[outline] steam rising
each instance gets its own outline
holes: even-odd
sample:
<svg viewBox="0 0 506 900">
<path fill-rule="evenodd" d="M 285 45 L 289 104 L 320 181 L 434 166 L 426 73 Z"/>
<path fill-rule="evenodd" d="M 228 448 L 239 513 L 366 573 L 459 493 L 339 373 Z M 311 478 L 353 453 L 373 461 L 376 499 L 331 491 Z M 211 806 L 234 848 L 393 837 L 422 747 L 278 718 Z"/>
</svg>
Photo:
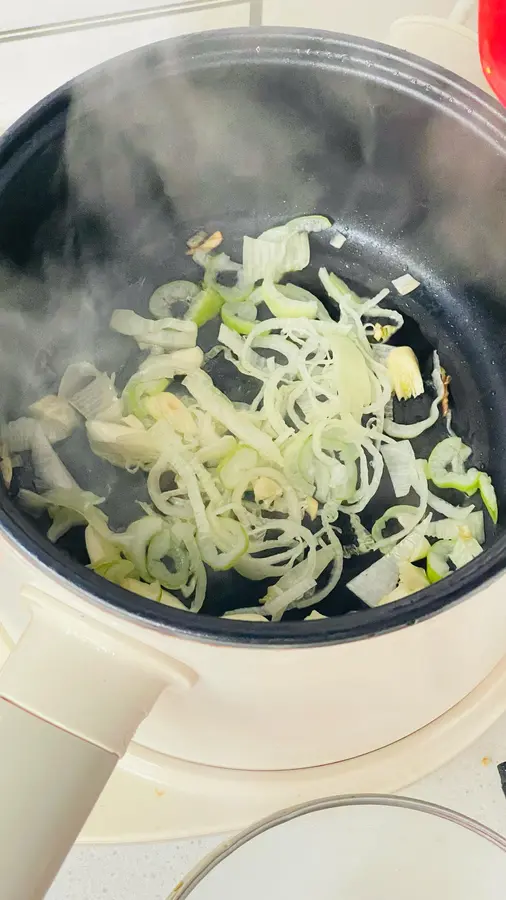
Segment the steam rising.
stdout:
<svg viewBox="0 0 506 900">
<path fill-rule="evenodd" d="M 489 153 L 484 153 L 484 138 L 470 129 L 466 137 L 466 144 L 460 148 L 455 142 L 454 125 L 450 117 L 433 121 L 428 128 L 424 150 L 424 165 L 432 186 L 432 207 L 428 218 L 438 243 L 458 270 L 464 268 L 468 278 L 485 287 L 493 287 L 505 279 L 506 272 L 505 234 L 504 230 L 506 201 L 506 172 L 503 155 L 489 142 Z"/>
<path fill-rule="evenodd" d="M 24 412 L 29 403 L 55 390 L 68 363 L 87 358 L 100 369 L 117 373 L 117 386 L 122 387 L 140 359 L 134 343 L 110 331 L 108 326 L 113 307 L 132 307 L 148 316 L 148 298 L 156 286 L 174 277 L 198 278 L 200 271 L 185 254 L 187 238 L 196 230 L 221 227 L 232 243 L 224 248 L 239 255 L 244 233 L 254 234 L 276 221 L 320 208 L 322 189 L 304 165 L 321 147 L 321 136 L 308 129 L 297 129 L 297 117 L 290 99 L 281 111 L 254 82 L 248 91 L 228 79 L 216 84 L 191 75 L 162 79 L 154 77 L 166 64 L 162 55 L 139 55 L 130 66 L 113 65 L 102 74 L 78 82 L 73 91 L 67 124 L 62 165 L 53 178 L 55 183 L 65 176 L 64 206 L 49 216 L 34 238 L 33 257 L 37 258 L 37 274 L 21 273 L 15 265 L 4 266 L 2 335 L 24 362 L 4 365 L 9 391 L 4 391 L 3 416 L 9 420 Z M 78 483 L 108 495 L 118 478 L 133 479 L 91 456 L 83 430 L 58 449 Z M 30 485 L 31 473 L 23 473 L 24 483 Z"/>
<path fill-rule="evenodd" d="M 221 229 L 226 236 L 225 250 L 238 258 L 243 234 L 254 234 L 284 219 L 313 212 L 332 216 L 350 237 L 342 251 L 321 260 L 370 289 L 379 287 L 373 279 L 400 276 L 406 255 L 420 264 L 419 278 L 437 245 L 444 269 L 497 284 L 504 280 L 506 256 L 503 237 L 505 186 L 503 159 L 476 136 L 475 153 L 455 153 L 455 141 L 464 129 L 448 116 L 434 117 L 428 104 L 413 111 L 413 96 L 399 94 L 394 104 L 388 87 L 303 65 L 289 70 L 273 65 L 241 67 L 240 61 L 223 71 L 203 64 L 197 71 L 185 50 L 186 75 L 177 74 L 179 49 L 174 43 L 168 55 L 156 48 L 77 82 L 71 100 L 62 162 L 47 180 L 46 195 L 59 198 L 59 205 L 33 238 L 29 264 L 10 250 L 17 242 L 2 229 L 0 251 L 9 261 L 0 269 L 3 407 L 6 419 L 22 414 L 30 402 L 55 389 L 67 364 L 83 358 L 117 376 L 121 388 L 139 357 L 136 347 L 107 328 L 113 307 L 123 306 L 147 316 L 147 300 L 156 286 L 175 277 L 197 279 L 199 271 L 185 253 L 185 241 L 194 231 Z M 100 493 L 118 473 L 106 466 L 100 477 L 90 470 L 91 458 L 83 431 L 72 442 L 65 461 L 78 481 Z M 470 238 L 480 220 L 480 242 Z M 474 204 L 480 212 L 471 223 Z M 102 482 L 90 486 L 91 476 Z"/>
<path fill-rule="evenodd" d="M 130 245 L 149 260 L 160 261 L 160 251 L 166 260 L 181 248 L 182 229 L 225 219 L 230 221 L 238 235 L 265 225 L 265 218 L 312 210 L 321 198 L 321 190 L 302 162 L 317 153 L 322 136 L 300 128 L 289 97 L 281 108 L 270 101 L 260 83 L 237 84 L 233 77 L 208 78 L 191 74 L 162 79 L 153 76 L 163 68 L 163 56 L 154 65 L 152 54 L 138 59 L 125 73 L 123 68 L 114 67 L 102 77 L 82 83 L 74 93 L 66 147 L 67 169 L 81 208 L 107 218 L 119 250 Z"/>
</svg>

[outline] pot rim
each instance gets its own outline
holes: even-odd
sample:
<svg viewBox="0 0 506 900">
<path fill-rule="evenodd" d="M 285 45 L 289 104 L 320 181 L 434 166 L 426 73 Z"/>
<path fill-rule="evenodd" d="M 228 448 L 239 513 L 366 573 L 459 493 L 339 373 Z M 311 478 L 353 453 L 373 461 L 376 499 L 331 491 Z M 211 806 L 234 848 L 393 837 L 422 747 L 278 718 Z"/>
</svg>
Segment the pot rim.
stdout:
<svg viewBox="0 0 506 900">
<path fill-rule="evenodd" d="M 338 808 L 354 806 L 380 806 L 407 809 L 439 818 L 450 822 L 471 832 L 493 844 L 506 853 L 506 838 L 474 819 L 442 806 L 413 798 L 383 794 L 348 794 L 303 803 L 274 814 L 261 820 L 240 833 L 236 837 L 221 844 L 198 864 L 182 883 L 174 889 L 167 900 L 186 900 L 209 873 L 234 852 L 254 838 L 278 826 L 305 815 L 331 808 Z"/>
<path fill-rule="evenodd" d="M 497 538 L 495 544 L 464 568 L 419 593 L 390 605 L 311 622 L 259 623 L 237 621 L 180 611 L 128 592 L 74 562 L 50 544 L 13 504 L 2 485 L 3 501 L 0 507 L 0 534 L 28 560 L 91 603 L 145 627 L 197 640 L 257 647 L 303 647 L 342 643 L 374 636 L 415 624 L 463 600 L 498 577 L 506 566 L 506 535 Z M 378 81 L 409 92 L 461 119 L 483 139 L 492 143 L 506 156 L 506 116 L 501 106 L 492 98 L 463 79 L 421 58 L 381 43 L 325 31 L 263 27 L 212 31 L 165 40 L 124 54 L 94 68 L 78 78 L 92 80 L 104 70 L 127 65 L 140 53 L 156 53 L 162 48 L 177 47 L 177 54 L 164 63 L 177 71 L 216 66 L 225 61 L 248 61 L 319 66 Z M 23 157 L 23 146 L 32 138 L 48 126 L 48 120 L 63 120 L 75 79 L 42 100 L 9 128 L 0 141 L 0 187 Z"/>
</svg>

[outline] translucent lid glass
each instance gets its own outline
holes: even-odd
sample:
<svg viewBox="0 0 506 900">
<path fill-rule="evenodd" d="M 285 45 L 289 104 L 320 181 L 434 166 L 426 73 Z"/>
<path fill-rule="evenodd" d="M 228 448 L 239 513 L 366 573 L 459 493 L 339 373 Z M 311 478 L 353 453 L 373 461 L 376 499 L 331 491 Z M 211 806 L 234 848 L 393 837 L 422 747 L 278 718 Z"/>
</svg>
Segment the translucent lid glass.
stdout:
<svg viewBox="0 0 506 900">
<path fill-rule="evenodd" d="M 296 900 L 503 900 L 506 895 L 506 840 L 475 822 L 443 808 L 404 798 L 376 796 L 338 798 L 317 802 L 280 814 L 244 833 L 227 846 L 221 848 L 191 875 L 175 895 L 178 900 Z"/>
</svg>

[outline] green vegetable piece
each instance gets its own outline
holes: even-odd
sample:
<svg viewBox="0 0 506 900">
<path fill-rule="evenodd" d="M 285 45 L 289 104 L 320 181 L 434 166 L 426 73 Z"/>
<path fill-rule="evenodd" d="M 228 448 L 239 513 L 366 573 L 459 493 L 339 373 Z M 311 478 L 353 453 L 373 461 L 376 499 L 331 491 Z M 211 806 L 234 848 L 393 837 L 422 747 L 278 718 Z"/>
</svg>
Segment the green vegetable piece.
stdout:
<svg viewBox="0 0 506 900">
<path fill-rule="evenodd" d="M 254 326 L 257 313 L 257 308 L 255 304 L 246 300 L 241 302 L 227 302 L 222 306 L 221 313 L 221 317 L 224 324 L 232 330 L 240 334 L 249 334 Z"/>
<path fill-rule="evenodd" d="M 464 464 L 472 452 L 458 437 L 450 437 L 437 444 L 430 455 L 428 462 L 430 479 L 437 486 L 443 489 L 447 488 L 459 490 L 470 496 L 478 490 L 480 474 L 474 467 L 465 472 Z"/>
<path fill-rule="evenodd" d="M 154 396 L 165 391 L 169 383 L 168 379 L 164 378 L 151 381 L 143 381 L 139 380 L 138 376 L 133 376 L 126 386 L 122 396 L 126 415 L 134 415 L 141 421 L 146 419 L 147 412 L 143 401 L 147 397 Z"/>
<path fill-rule="evenodd" d="M 494 524 L 496 524 L 498 520 L 498 505 L 496 493 L 489 475 L 485 473 L 480 473 L 479 478 L 479 489 L 481 496 L 483 502 Z"/>
<path fill-rule="evenodd" d="M 455 547 L 455 541 L 445 541 L 441 540 L 436 542 L 429 551 L 427 557 L 427 576 L 431 584 L 435 583 L 448 575 L 451 571 L 448 560 Z"/>
<path fill-rule="evenodd" d="M 315 319 L 318 312 L 318 303 L 316 298 L 308 292 L 293 285 L 275 285 L 270 277 L 265 277 L 262 288 L 264 301 L 269 308 L 272 314 L 278 318 L 295 318 L 302 317 L 310 319 Z"/>
<path fill-rule="evenodd" d="M 185 317 L 192 321 L 199 327 L 214 318 L 220 311 L 224 301 L 220 295 L 213 287 L 209 287 L 199 292 L 193 301 Z"/>
</svg>

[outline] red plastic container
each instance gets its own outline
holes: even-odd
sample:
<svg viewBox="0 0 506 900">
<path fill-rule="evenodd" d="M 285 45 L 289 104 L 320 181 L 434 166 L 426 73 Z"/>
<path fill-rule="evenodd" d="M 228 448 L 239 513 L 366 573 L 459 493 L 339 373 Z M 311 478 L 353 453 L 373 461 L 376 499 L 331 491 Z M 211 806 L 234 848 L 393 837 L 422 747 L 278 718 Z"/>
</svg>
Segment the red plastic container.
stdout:
<svg viewBox="0 0 506 900">
<path fill-rule="evenodd" d="M 501 102 L 506 106 L 506 0 L 479 0 L 479 45 L 482 68 L 491 87 Z"/>
</svg>

